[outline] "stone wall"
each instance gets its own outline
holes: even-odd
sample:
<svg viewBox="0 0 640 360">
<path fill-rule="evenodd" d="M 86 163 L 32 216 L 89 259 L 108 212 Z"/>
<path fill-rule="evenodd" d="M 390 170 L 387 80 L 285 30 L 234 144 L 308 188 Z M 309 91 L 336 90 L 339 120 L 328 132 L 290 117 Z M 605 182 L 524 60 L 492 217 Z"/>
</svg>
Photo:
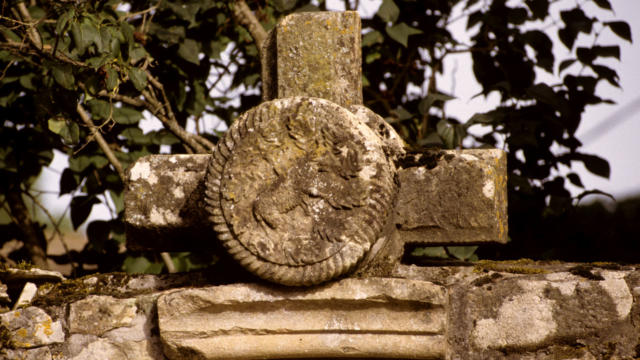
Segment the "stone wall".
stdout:
<svg viewBox="0 0 640 360">
<path fill-rule="evenodd" d="M 390 278 L 350 278 L 311 288 L 294 288 L 253 283 L 216 284 L 216 271 L 164 276 L 106 274 L 53 283 L 40 283 L 35 299 L 27 306 L 0 314 L 1 359 L 201 359 L 296 358 L 321 357 L 330 358 L 473 359 L 632 359 L 640 357 L 640 267 L 611 264 L 540 263 L 522 260 L 511 262 L 480 262 L 470 266 L 426 267 L 399 265 Z"/>
</svg>

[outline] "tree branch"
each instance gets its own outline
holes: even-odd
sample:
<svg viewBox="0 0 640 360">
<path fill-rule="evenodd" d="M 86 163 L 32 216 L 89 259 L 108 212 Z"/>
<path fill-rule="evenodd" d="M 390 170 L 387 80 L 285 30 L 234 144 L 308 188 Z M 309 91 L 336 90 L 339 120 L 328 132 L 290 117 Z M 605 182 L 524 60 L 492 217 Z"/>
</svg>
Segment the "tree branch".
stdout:
<svg viewBox="0 0 640 360">
<path fill-rule="evenodd" d="M 127 180 L 122 166 L 118 159 L 115 156 L 113 152 L 106 141 L 93 122 L 86 111 L 79 102 L 76 109 L 76 110 L 82 120 L 89 128 L 96 140 L 98 144 L 108 159 L 114 167 L 120 178 L 123 183 Z"/>
<path fill-rule="evenodd" d="M 267 37 L 267 33 L 254 14 L 244 0 L 236 0 L 233 5 L 233 16 L 236 22 L 246 27 L 249 32 L 253 38 L 259 51 L 261 52 L 262 45 Z"/>
<path fill-rule="evenodd" d="M 18 11 L 23 22 L 30 24 L 27 27 L 27 33 L 32 44 L 38 49 L 42 49 L 42 43 L 41 38 L 38 32 L 27 8 L 24 2 L 22 1 L 17 4 Z"/>
</svg>

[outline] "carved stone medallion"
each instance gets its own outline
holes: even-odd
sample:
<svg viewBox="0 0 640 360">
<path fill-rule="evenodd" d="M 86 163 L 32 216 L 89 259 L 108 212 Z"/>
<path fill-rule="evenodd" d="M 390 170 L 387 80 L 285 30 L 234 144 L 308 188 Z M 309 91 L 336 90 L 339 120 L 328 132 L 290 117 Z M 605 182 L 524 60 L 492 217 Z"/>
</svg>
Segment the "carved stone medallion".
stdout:
<svg viewBox="0 0 640 360">
<path fill-rule="evenodd" d="M 206 181 L 206 199 L 215 231 L 231 255 L 247 269 L 265 279 L 287 285 L 311 285 L 334 278 L 352 269 L 375 242 L 390 211 L 395 193 L 394 168 L 384 153 L 382 139 L 360 119 L 347 110 L 329 101 L 316 98 L 295 97 L 265 102 L 240 116 L 217 145 L 209 162 Z"/>
</svg>

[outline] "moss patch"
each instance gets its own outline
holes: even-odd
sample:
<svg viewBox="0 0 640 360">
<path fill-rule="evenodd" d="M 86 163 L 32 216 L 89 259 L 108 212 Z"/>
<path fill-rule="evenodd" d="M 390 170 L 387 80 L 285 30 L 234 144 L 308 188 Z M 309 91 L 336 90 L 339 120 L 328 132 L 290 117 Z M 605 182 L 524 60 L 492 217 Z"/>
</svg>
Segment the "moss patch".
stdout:
<svg viewBox="0 0 640 360">
<path fill-rule="evenodd" d="M 478 273 L 490 271 L 513 273 L 514 274 L 544 274 L 549 273 L 549 270 L 543 268 L 538 265 L 533 260 L 524 258 L 524 259 L 509 261 L 499 261 L 481 260 L 474 264 L 474 272 Z"/>
</svg>

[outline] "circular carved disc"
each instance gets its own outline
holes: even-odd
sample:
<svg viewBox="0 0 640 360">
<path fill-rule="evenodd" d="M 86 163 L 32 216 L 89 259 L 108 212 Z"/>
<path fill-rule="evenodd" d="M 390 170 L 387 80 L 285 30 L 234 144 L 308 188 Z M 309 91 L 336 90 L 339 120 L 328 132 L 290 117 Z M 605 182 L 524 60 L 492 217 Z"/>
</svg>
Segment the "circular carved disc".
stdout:
<svg viewBox="0 0 640 360">
<path fill-rule="evenodd" d="M 310 285 L 334 278 L 352 269 L 375 242 L 390 211 L 395 190 L 393 179 L 393 167 L 385 155 L 380 137 L 349 111 L 327 100 L 297 97 L 265 102 L 240 116 L 218 144 L 212 156 L 207 170 L 206 197 L 215 230 L 229 252 L 245 267 L 262 278 L 286 285 Z"/>
</svg>

